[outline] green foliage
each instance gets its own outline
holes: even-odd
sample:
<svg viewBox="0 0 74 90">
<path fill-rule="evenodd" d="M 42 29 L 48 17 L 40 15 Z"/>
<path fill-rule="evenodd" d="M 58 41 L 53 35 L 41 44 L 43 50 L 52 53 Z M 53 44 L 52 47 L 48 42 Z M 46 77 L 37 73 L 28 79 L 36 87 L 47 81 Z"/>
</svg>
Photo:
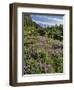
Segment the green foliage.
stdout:
<svg viewBox="0 0 74 90">
<path fill-rule="evenodd" d="M 63 25 L 59 25 L 59 26 L 57 25 L 49 27 L 44 28 L 39 26 L 39 25 L 32 21 L 31 16 L 29 15 L 25 15 L 24 18 L 24 74 L 33 74 L 48 73 L 62 73 L 63 71 Z"/>
</svg>

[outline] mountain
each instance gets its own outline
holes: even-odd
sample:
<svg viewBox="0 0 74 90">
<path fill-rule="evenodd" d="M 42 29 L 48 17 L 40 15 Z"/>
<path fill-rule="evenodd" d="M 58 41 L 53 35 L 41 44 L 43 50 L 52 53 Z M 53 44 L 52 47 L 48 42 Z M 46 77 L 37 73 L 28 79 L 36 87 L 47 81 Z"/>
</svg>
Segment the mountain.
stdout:
<svg viewBox="0 0 74 90">
<path fill-rule="evenodd" d="M 43 28 L 45 28 L 49 26 L 49 25 L 44 24 L 40 23 L 37 23 Z"/>
</svg>

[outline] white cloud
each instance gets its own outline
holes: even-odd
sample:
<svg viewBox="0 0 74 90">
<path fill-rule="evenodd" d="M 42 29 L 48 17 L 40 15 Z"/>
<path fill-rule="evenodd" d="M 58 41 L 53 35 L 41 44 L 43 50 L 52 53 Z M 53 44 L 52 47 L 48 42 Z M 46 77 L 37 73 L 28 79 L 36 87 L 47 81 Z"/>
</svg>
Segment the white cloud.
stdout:
<svg viewBox="0 0 74 90">
<path fill-rule="evenodd" d="M 58 25 L 63 23 L 60 22 L 56 22 L 58 23 L 54 22 L 55 23 L 51 22 L 45 22 L 34 20 L 32 20 L 38 24 L 44 24 L 50 26 L 57 24 Z"/>
<path fill-rule="evenodd" d="M 63 20 L 64 19 L 61 19 L 53 17 L 48 17 L 49 20 L 52 20 L 57 22 L 61 22 L 62 24 Z"/>
<path fill-rule="evenodd" d="M 38 20 L 33 19 L 33 21 L 37 22 L 35 23 L 40 23 L 49 25 L 53 25 L 58 24 L 56 25 L 63 24 L 63 19 L 53 16 L 48 16 L 38 15 L 34 15 L 36 17 L 40 19 Z M 41 19 L 46 19 L 43 23 L 41 20 Z M 32 15 L 32 16 L 33 16 L 33 15 Z"/>
</svg>

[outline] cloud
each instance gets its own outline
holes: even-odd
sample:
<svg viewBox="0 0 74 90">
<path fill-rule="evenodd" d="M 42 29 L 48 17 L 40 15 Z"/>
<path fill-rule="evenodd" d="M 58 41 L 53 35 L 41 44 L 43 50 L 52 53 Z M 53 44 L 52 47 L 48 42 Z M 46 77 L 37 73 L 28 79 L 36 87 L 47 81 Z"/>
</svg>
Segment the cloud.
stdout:
<svg viewBox="0 0 74 90">
<path fill-rule="evenodd" d="M 43 24 L 49 26 L 55 25 L 56 23 L 46 22 L 39 21 L 35 20 L 32 20 L 38 24 Z M 57 26 L 58 25 L 62 23 L 57 23 Z"/>
<path fill-rule="evenodd" d="M 52 17 L 48 17 L 49 20 L 52 20 L 57 22 L 61 22 L 62 24 L 63 20 L 63 19 Z"/>
<path fill-rule="evenodd" d="M 46 15 L 31 15 L 33 21 L 39 24 L 42 24 L 49 25 L 49 26 L 57 24 L 57 25 L 62 24 L 63 24 L 63 20 L 62 16 L 55 16 L 51 15 L 53 16 L 49 15 L 50 16 Z"/>
</svg>

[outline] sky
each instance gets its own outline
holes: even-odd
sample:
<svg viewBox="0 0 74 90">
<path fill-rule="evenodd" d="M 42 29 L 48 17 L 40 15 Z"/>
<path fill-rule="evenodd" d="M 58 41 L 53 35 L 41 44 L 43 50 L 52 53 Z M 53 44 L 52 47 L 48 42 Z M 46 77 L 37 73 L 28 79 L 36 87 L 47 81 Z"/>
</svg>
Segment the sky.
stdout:
<svg viewBox="0 0 74 90">
<path fill-rule="evenodd" d="M 31 16 L 33 21 L 40 25 L 44 27 L 47 26 L 51 26 L 57 24 L 57 25 L 62 24 L 63 24 L 63 15 L 40 15 L 32 14 Z"/>
</svg>

